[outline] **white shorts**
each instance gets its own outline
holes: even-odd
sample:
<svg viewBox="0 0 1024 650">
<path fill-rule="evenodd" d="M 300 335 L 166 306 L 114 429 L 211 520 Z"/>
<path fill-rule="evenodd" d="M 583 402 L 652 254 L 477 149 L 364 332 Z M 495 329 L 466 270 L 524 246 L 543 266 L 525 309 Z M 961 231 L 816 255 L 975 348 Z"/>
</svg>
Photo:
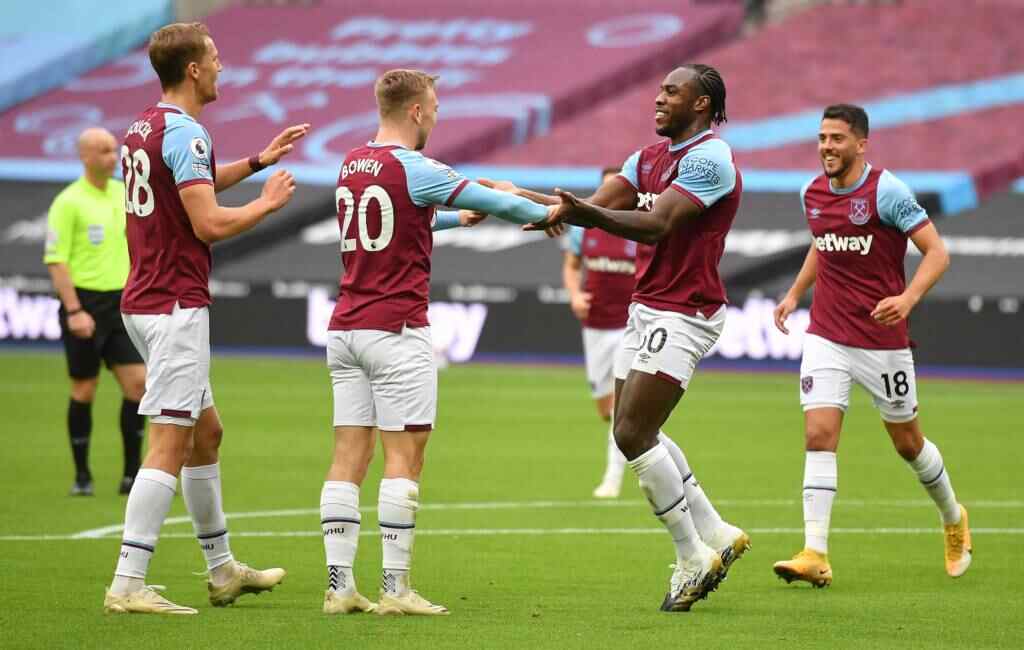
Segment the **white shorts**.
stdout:
<svg viewBox="0 0 1024 650">
<path fill-rule="evenodd" d="M 333 426 L 359 426 L 376 427 L 384 431 L 430 431 L 436 416 L 437 378 L 430 327 L 411 328 L 405 327 L 401 333 L 373 330 L 328 331 L 327 362 L 332 379 L 334 404 Z"/>
<path fill-rule="evenodd" d="M 616 356 L 614 372 L 616 379 L 625 379 L 631 369 L 655 375 L 677 384 L 686 389 L 698 363 L 717 341 L 724 327 L 727 311 L 724 305 L 710 318 L 654 309 L 638 303 L 632 303 L 629 309 L 629 318 L 619 351 Z"/>
<path fill-rule="evenodd" d="M 583 345 L 587 379 L 590 386 L 592 397 L 596 399 L 612 394 L 614 390 L 614 363 L 615 357 L 624 335 L 625 329 L 598 329 L 583 327 Z"/>
<path fill-rule="evenodd" d="M 193 426 L 201 412 L 214 405 L 209 376 L 210 365 L 209 312 L 207 307 L 183 309 L 176 304 L 171 314 L 121 314 L 129 336 L 146 365 L 145 391 L 138 410 L 138 414 L 150 416 L 153 423 Z"/>
<path fill-rule="evenodd" d="M 914 364 L 911 349 L 881 350 L 857 348 L 842 345 L 809 333 L 804 337 L 800 385 L 800 400 L 804 411 L 825 407 L 839 408 L 845 412 L 849 404 L 851 382 L 857 382 L 869 392 L 884 421 L 894 423 L 909 422 L 917 416 L 918 407 Z"/>
</svg>

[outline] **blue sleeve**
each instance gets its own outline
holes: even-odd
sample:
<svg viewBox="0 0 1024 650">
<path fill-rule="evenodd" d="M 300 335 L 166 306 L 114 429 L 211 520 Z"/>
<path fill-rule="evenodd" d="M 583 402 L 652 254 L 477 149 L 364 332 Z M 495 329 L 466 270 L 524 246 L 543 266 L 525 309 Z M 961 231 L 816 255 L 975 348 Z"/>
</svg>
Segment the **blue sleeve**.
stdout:
<svg viewBox="0 0 1024 650">
<path fill-rule="evenodd" d="M 391 152 L 398 159 L 405 169 L 409 194 L 415 204 L 422 207 L 431 205 L 444 206 L 451 206 L 453 199 L 464 189 L 469 180 L 448 166 L 424 156 L 420 153 L 403 149 L 396 149 Z"/>
<path fill-rule="evenodd" d="M 902 232 L 909 233 L 929 218 L 928 214 L 917 202 L 909 187 L 887 170 L 880 175 L 876 192 L 877 202 L 876 206 L 880 219 L 884 224 L 897 228 Z"/>
<path fill-rule="evenodd" d="M 520 224 L 532 223 L 545 219 L 548 214 L 548 206 L 541 205 L 524 198 L 505 192 L 494 190 L 474 182 L 468 182 L 461 191 L 456 193 L 452 200 L 452 205 L 457 208 L 473 210 L 493 215 L 507 221 Z"/>
<path fill-rule="evenodd" d="M 720 199 L 732 192 L 736 184 L 736 170 L 732 160 L 731 150 L 724 141 L 716 138 L 699 144 L 688 151 L 679 163 L 678 175 L 671 185 L 685 194 L 699 201 L 707 209 Z"/>
<path fill-rule="evenodd" d="M 432 231 L 436 231 L 445 230 L 461 226 L 458 211 L 436 211 L 432 225 Z"/>
<path fill-rule="evenodd" d="M 173 174 L 176 185 L 180 187 L 196 183 L 206 183 L 213 184 L 212 167 L 212 144 L 209 136 L 203 127 L 190 118 L 182 115 L 168 113 L 166 117 L 166 126 L 162 148 L 162 153 L 164 161 Z"/>
<path fill-rule="evenodd" d="M 582 256 L 582 245 L 585 229 L 578 226 L 569 226 L 569 231 L 566 240 L 566 250 L 577 256 Z"/>
<path fill-rule="evenodd" d="M 639 188 L 638 171 L 638 166 L 640 155 L 640 151 L 636 151 L 626 159 L 622 166 L 619 175 L 629 182 L 635 190 Z"/>
</svg>

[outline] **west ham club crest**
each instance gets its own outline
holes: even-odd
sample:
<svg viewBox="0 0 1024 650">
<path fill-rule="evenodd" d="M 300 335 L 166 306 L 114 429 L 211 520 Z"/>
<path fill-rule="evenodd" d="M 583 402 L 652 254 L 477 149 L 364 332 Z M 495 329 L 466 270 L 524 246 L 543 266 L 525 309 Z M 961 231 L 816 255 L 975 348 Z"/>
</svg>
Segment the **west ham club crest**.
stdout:
<svg viewBox="0 0 1024 650">
<path fill-rule="evenodd" d="M 813 388 L 813 376 L 806 376 L 801 378 L 801 389 L 804 394 L 809 394 Z"/>
<path fill-rule="evenodd" d="M 854 225 L 861 226 L 867 224 L 870 219 L 870 213 L 868 200 L 859 198 L 850 198 L 850 211 L 849 216 L 850 220 Z"/>
</svg>

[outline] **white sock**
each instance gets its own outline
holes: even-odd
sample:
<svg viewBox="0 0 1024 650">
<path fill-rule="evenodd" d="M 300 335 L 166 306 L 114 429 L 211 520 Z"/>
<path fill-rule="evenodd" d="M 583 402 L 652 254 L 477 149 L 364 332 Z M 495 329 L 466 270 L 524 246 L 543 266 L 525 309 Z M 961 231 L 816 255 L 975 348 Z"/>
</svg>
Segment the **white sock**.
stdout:
<svg viewBox="0 0 1024 650">
<path fill-rule="evenodd" d="M 415 514 L 418 508 L 418 484 L 414 481 L 404 478 L 381 479 L 379 493 L 378 516 L 382 542 L 383 569 L 382 590 L 391 596 L 402 596 L 408 593 L 415 525 Z"/>
<path fill-rule="evenodd" d="M 722 524 L 723 520 L 710 501 L 697 481 L 680 447 L 664 432 L 659 432 L 658 439 L 666 448 L 683 479 L 686 499 L 691 509 L 691 514 L 696 528 L 702 540 L 707 541 L 712 540 Z"/>
<path fill-rule="evenodd" d="M 937 447 L 929 440 L 925 438 L 922 450 L 916 458 L 908 463 L 928 493 L 939 509 L 942 522 L 946 525 L 958 523 L 961 517 L 961 513 L 948 473 L 945 469 L 942 457 Z"/>
<path fill-rule="evenodd" d="M 181 472 L 182 494 L 193 524 L 194 531 L 204 555 L 211 578 L 215 569 L 230 562 L 233 558 L 230 548 L 225 516 L 222 505 L 222 496 L 219 463 L 209 465 L 190 467 L 183 467 Z"/>
<path fill-rule="evenodd" d="M 660 519 L 670 533 L 676 548 L 677 561 L 681 563 L 695 555 L 701 543 L 693 522 L 686 499 L 682 479 L 665 446 L 659 442 L 650 450 L 628 462 L 635 472 L 639 480 L 640 487 L 653 507 L 655 515 Z"/>
<path fill-rule="evenodd" d="M 353 570 L 354 561 L 357 550 L 361 523 L 361 517 L 359 509 L 359 486 L 349 482 L 335 481 L 326 481 L 322 489 L 320 500 L 320 513 L 329 583 L 328 588 L 333 591 L 342 592 L 355 592 L 356 586 Z"/>
<path fill-rule="evenodd" d="M 169 510 L 175 492 L 177 481 L 176 477 L 158 469 L 142 468 L 137 475 L 127 500 L 123 538 L 111 592 L 120 595 L 130 593 L 142 588 L 161 528 Z"/>
<path fill-rule="evenodd" d="M 606 467 L 602 483 L 610 483 L 621 484 L 626 464 L 626 459 L 617 445 L 614 435 L 614 425 L 610 424 L 607 441 L 606 463 Z"/>
<path fill-rule="evenodd" d="M 828 539 L 831 511 L 837 488 L 837 464 L 835 452 L 807 451 L 806 456 L 803 489 L 803 505 L 805 528 L 805 548 L 811 549 L 823 554 L 828 552 Z"/>
</svg>

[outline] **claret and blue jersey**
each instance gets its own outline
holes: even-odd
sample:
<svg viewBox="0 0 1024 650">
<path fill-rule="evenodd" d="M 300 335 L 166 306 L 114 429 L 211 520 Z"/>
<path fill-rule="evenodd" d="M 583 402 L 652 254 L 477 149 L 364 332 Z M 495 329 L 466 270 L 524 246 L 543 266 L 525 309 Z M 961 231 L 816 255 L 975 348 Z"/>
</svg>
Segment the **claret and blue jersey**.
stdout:
<svg viewBox="0 0 1024 650">
<path fill-rule="evenodd" d="M 824 173 L 809 181 L 801 190 L 801 202 L 812 236 L 818 262 L 809 332 L 847 346 L 871 349 L 903 349 L 910 345 L 907 321 L 891 326 L 879 324 L 870 314 L 881 299 L 901 294 L 905 288 L 904 264 L 908 237 L 930 223 L 927 213 L 917 202 L 908 187 L 889 171 L 865 165 L 863 173 L 853 187 L 835 189 Z"/>
<path fill-rule="evenodd" d="M 122 312 L 138 314 L 168 314 L 178 304 L 184 308 L 202 307 L 211 303 L 208 287 L 211 259 L 209 246 L 197 238 L 179 195 L 181 189 L 198 183 L 215 184 L 216 165 L 211 139 L 206 130 L 178 106 L 161 103 L 144 111 L 129 127 L 121 151 L 125 188 L 126 229 L 132 266 L 122 299 Z"/>
<path fill-rule="evenodd" d="M 708 129 L 677 145 L 664 140 L 634 153 L 626 160 L 618 177 L 637 192 L 637 208 L 651 211 L 658 196 L 669 189 L 679 192 L 704 210 L 699 217 L 678 227 L 655 245 L 639 245 L 637 255 L 637 285 L 632 300 L 656 309 L 709 317 L 727 303 L 726 291 L 718 273 L 718 265 L 724 251 L 725 239 L 737 212 L 742 191 L 742 177 L 734 162 L 730 146 Z"/>
<path fill-rule="evenodd" d="M 432 230 L 458 225 L 457 216 L 448 216 L 441 220 L 436 219 L 435 206 L 477 210 L 517 223 L 537 222 L 547 217 L 547 208 L 510 194 L 489 189 L 471 181 L 450 167 L 399 145 L 372 142 L 350 151 L 341 167 L 336 192 L 344 273 L 341 280 L 339 299 L 330 324 L 330 330 L 374 329 L 395 332 L 405 327 L 422 327 L 427 325 Z"/>
</svg>

